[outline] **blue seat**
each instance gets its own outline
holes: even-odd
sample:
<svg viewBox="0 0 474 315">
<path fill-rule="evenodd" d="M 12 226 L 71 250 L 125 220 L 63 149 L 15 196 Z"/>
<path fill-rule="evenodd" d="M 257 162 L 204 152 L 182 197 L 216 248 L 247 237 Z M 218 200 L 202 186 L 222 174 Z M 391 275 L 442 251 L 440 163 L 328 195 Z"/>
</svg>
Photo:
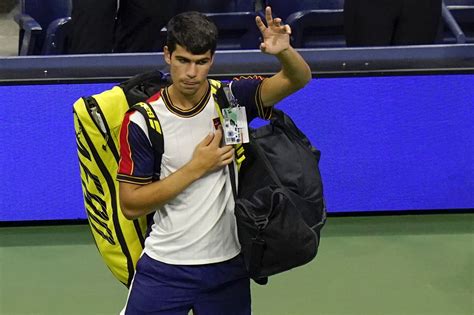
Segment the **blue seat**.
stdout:
<svg viewBox="0 0 474 315">
<path fill-rule="evenodd" d="M 266 0 L 264 4 L 272 7 L 272 12 L 274 17 L 279 17 L 292 28 L 292 45 L 296 48 L 345 47 L 343 12 L 344 0 L 295 0 L 291 1 L 285 0 Z M 263 17 L 263 11 L 258 14 Z"/>
<path fill-rule="evenodd" d="M 286 19 L 286 23 L 292 28 L 292 46 L 296 48 L 315 48 L 338 47 L 342 47 L 346 46 L 344 32 L 344 22 L 343 9 L 324 9 L 319 10 L 308 10 L 296 12 L 292 14 Z"/>
<path fill-rule="evenodd" d="M 232 13 L 204 13 L 208 18 L 215 23 L 218 29 L 219 33 L 217 45 L 217 50 L 227 50 L 250 49 L 258 49 L 260 44 L 260 33 L 255 23 L 256 13 L 254 12 L 236 12 Z"/>
<path fill-rule="evenodd" d="M 344 0 L 265 0 L 265 6 L 271 6 L 274 17 L 278 17 L 285 21 L 292 14 L 296 12 L 302 11 L 315 10 L 336 10 L 343 9 Z"/>
<path fill-rule="evenodd" d="M 258 49 L 260 41 L 259 38 L 260 34 L 255 22 L 256 15 L 255 10 L 255 0 L 233 0 L 229 1 L 215 0 L 190 0 L 184 7 L 185 10 L 193 10 L 198 11 L 206 15 L 209 19 L 215 23 L 219 31 L 219 36 L 216 49 L 221 50 L 248 49 Z"/>
<path fill-rule="evenodd" d="M 51 22 L 47 29 L 41 53 L 43 55 L 54 55 L 67 54 L 69 45 L 68 38 L 69 40 L 69 29 L 71 17 L 57 19 Z"/>
<path fill-rule="evenodd" d="M 47 30 L 52 21 L 62 18 L 69 17 L 71 12 L 71 0 L 20 0 L 21 9 L 20 14 L 15 16 L 15 20 L 20 27 L 19 38 L 19 42 L 18 55 L 37 55 L 42 53 L 44 40 L 45 40 Z"/>
</svg>

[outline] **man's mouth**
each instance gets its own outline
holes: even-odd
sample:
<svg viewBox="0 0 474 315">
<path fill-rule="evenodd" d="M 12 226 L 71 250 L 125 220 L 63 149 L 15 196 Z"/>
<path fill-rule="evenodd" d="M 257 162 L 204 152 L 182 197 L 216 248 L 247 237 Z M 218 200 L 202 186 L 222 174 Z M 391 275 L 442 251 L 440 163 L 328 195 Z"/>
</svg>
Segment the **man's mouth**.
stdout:
<svg viewBox="0 0 474 315">
<path fill-rule="evenodd" d="M 185 85 L 192 86 L 198 85 L 198 82 L 193 82 L 185 81 L 183 82 Z"/>
</svg>

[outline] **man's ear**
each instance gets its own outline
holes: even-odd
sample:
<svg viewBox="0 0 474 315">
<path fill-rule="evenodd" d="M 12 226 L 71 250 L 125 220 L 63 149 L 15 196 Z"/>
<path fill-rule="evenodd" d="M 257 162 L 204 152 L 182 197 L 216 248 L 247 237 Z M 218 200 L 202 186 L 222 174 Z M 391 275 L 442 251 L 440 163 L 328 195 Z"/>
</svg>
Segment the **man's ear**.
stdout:
<svg viewBox="0 0 474 315">
<path fill-rule="evenodd" d="M 164 46 L 163 50 L 164 54 L 164 58 L 167 64 L 170 64 L 171 62 L 171 54 L 168 48 L 168 46 Z"/>
</svg>

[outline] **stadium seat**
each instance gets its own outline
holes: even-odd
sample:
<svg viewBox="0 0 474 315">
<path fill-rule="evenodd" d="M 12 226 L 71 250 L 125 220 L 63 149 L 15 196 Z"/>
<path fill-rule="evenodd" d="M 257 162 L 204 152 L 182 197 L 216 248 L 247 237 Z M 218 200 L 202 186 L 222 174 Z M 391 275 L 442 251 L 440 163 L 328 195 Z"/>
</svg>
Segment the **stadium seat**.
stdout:
<svg viewBox="0 0 474 315">
<path fill-rule="evenodd" d="M 260 44 L 260 33 L 255 23 L 256 13 L 254 12 L 235 12 L 233 13 L 205 13 L 206 16 L 215 23 L 219 31 L 219 35 L 217 45 L 217 50 L 253 49 L 258 49 Z"/>
<path fill-rule="evenodd" d="M 264 5 L 272 7 L 272 12 L 275 17 L 279 17 L 292 28 L 292 45 L 296 48 L 345 47 L 343 12 L 344 0 L 295 0 L 291 1 L 285 0 L 266 0 Z M 264 12 L 259 12 L 260 17 L 264 16 Z"/>
<path fill-rule="evenodd" d="M 20 27 L 19 36 L 19 42 L 18 55 L 37 55 L 42 53 L 43 49 L 43 45 L 46 35 L 47 30 L 50 24 L 57 19 L 69 17 L 71 12 L 71 0 L 20 0 L 21 13 L 15 16 L 15 20 Z"/>
<path fill-rule="evenodd" d="M 71 17 L 57 19 L 51 22 L 47 29 L 42 49 L 42 55 L 54 55 L 67 54 L 68 46 L 68 28 L 70 24 Z"/>
<path fill-rule="evenodd" d="M 345 47 L 344 24 L 343 9 L 322 9 L 320 10 L 309 10 L 296 12 L 292 14 L 286 19 L 286 23 L 292 28 L 292 45 L 296 48 L 312 48 L 335 47 Z"/>
<path fill-rule="evenodd" d="M 219 31 L 219 36 L 217 46 L 217 50 L 250 49 L 258 49 L 260 41 L 259 38 L 260 34 L 255 24 L 255 0 L 235 0 L 231 1 L 213 0 L 191 0 L 184 6 L 185 10 L 193 10 L 198 11 L 204 14 L 215 23 Z"/>
<path fill-rule="evenodd" d="M 344 0 L 265 0 L 265 6 L 271 6 L 272 8 L 273 15 L 280 18 L 285 21 L 292 14 L 299 11 L 314 10 L 334 10 L 343 9 Z"/>
</svg>

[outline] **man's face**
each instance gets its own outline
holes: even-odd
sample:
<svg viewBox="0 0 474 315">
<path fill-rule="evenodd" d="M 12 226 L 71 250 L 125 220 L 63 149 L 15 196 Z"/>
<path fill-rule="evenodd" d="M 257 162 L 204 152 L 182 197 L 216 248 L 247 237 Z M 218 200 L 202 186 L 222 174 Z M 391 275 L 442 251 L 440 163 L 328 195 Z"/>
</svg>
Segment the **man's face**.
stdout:
<svg viewBox="0 0 474 315">
<path fill-rule="evenodd" d="M 171 54 L 166 46 L 164 52 L 165 61 L 170 65 L 170 72 L 174 88 L 184 95 L 191 96 L 197 93 L 200 89 L 204 89 L 204 85 L 207 85 L 207 77 L 211 66 L 213 62 L 213 56 L 210 50 L 203 54 L 195 55 L 185 49 L 183 46 L 177 45 L 175 50 Z"/>
</svg>

